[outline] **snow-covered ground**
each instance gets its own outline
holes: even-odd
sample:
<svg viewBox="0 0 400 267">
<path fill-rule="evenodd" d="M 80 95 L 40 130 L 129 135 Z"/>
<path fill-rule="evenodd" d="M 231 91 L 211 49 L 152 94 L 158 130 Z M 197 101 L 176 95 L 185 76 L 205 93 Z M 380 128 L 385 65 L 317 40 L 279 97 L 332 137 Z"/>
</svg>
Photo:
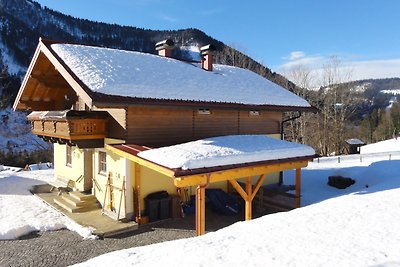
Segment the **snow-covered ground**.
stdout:
<svg viewBox="0 0 400 267">
<path fill-rule="evenodd" d="M 41 184 L 54 179 L 54 169 L 31 171 L 26 172 L 16 168 L 1 166 L 0 171 L 0 240 L 9 239 L 14 239 L 33 231 L 44 231 L 55 230 L 65 228 L 76 232 L 86 238 L 96 238 L 91 235 L 92 230 L 81 226 L 43 202 L 37 197 L 31 194 L 29 190 L 33 185 Z"/>
<path fill-rule="evenodd" d="M 400 266 L 400 156 L 388 161 L 388 155 L 365 157 L 361 162 L 359 156 L 342 156 L 339 164 L 337 157 L 321 159 L 310 164 L 302 173 L 302 199 L 304 207 L 288 212 L 269 215 L 247 222 L 239 222 L 226 228 L 195 238 L 173 241 L 108 253 L 78 265 L 81 266 L 174 266 L 178 265 L 191 266 Z M 327 186 L 327 177 L 331 175 L 341 175 L 355 179 L 356 183 L 347 189 L 341 190 Z M 294 172 L 289 172 L 285 174 L 285 183 L 291 183 L 294 178 Z"/>
</svg>

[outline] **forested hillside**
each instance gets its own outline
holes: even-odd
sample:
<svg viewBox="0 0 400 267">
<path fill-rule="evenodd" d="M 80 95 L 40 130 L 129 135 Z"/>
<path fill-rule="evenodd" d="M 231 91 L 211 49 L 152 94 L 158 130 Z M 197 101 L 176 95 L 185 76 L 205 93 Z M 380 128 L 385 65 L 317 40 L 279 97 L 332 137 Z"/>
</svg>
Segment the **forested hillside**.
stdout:
<svg viewBox="0 0 400 267">
<path fill-rule="evenodd" d="M 215 45 L 218 51 L 216 58 L 217 62 L 247 68 L 254 71 L 271 80 L 293 91 L 294 85 L 283 77 L 238 51 L 196 29 L 185 29 L 173 31 L 158 31 L 98 22 L 75 18 L 49 9 L 33 1 L 27 0 L 0 0 L 0 62 L 3 61 L 3 76 L 16 74 L 20 78 L 28 65 L 40 36 L 48 39 L 79 43 L 151 53 L 155 53 L 154 46 L 156 42 L 169 38 L 174 40 L 178 49 L 175 50 L 175 57 L 189 59 L 192 55 L 188 50 L 211 43 Z M 7 96 L 2 102 L 9 104 L 15 94 L 17 83 L 3 89 Z"/>
</svg>

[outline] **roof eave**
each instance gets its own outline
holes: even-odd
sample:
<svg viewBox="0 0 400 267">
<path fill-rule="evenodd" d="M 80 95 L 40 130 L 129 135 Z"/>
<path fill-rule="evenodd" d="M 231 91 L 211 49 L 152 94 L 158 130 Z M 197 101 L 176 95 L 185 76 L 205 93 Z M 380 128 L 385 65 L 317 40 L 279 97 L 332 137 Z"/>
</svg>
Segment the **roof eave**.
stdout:
<svg viewBox="0 0 400 267">
<path fill-rule="evenodd" d="M 236 164 L 224 165 L 222 166 L 208 167 L 193 169 L 186 170 L 178 169 L 173 169 L 175 177 L 179 177 L 192 175 L 196 175 L 210 173 L 220 171 L 245 167 L 250 167 L 268 164 L 287 163 L 287 162 L 300 161 L 309 161 L 315 158 L 319 158 L 319 155 L 315 154 L 313 155 L 295 157 L 282 159 L 270 160 L 254 162 Z"/>
<path fill-rule="evenodd" d="M 149 98 L 145 98 L 127 97 L 111 95 L 104 95 L 99 93 L 93 94 L 93 105 L 97 107 L 118 107 L 135 106 L 176 107 L 208 108 L 240 109 L 257 109 L 284 112 L 291 111 L 312 112 L 317 113 L 318 109 L 312 106 L 294 106 L 272 105 L 266 105 L 244 104 L 240 103 L 218 102 L 202 101 L 180 100 L 161 99 Z"/>
<path fill-rule="evenodd" d="M 19 109 L 19 104 L 24 91 L 24 89 L 32 73 L 32 71 L 35 65 L 41 51 L 42 45 L 41 41 L 39 38 L 39 43 L 36 49 L 32 59 L 26 73 L 22 82 L 15 100 L 13 104 L 13 110 L 15 111 Z"/>
<path fill-rule="evenodd" d="M 41 38 L 40 41 L 42 45 L 42 51 L 64 78 L 68 82 L 72 88 L 83 100 L 87 106 L 92 107 L 93 103 L 93 91 L 88 88 L 75 74 L 68 66 L 58 55 L 52 48 L 51 45 L 53 44 L 62 43 L 60 42 Z"/>
</svg>

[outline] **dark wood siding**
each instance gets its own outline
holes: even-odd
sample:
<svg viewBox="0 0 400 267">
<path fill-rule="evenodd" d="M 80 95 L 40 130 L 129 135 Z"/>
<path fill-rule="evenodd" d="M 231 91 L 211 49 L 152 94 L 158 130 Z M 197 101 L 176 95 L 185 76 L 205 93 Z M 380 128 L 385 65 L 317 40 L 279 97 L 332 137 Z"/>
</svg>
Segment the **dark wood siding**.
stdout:
<svg viewBox="0 0 400 267">
<path fill-rule="evenodd" d="M 168 108 L 135 107 L 134 107 L 129 107 L 127 115 L 127 143 L 146 145 L 152 147 L 156 147 L 180 143 L 192 140 L 193 130 L 193 116 L 192 109 Z"/>
<path fill-rule="evenodd" d="M 259 115 L 250 115 L 249 111 L 243 110 L 240 113 L 240 119 L 239 134 L 273 134 L 280 133 L 280 126 L 282 119 L 282 113 L 278 112 L 259 111 Z"/>
<path fill-rule="evenodd" d="M 126 109 L 122 108 L 106 108 L 102 109 L 98 108 L 94 108 L 93 110 L 106 111 L 109 113 L 108 128 L 108 136 L 106 137 L 125 140 L 126 138 Z"/>
<path fill-rule="evenodd" d="M 238 110 L 221 110 L 211 109 L 209 115 L 198 114 L 198 110 L 194 110 L 194 139 L 198 139 L 215 136 L 229 135 L 233 135 L 238 134 Z"/>
<path fill-rule="evenodd" d="M 278 112 L 274 112 L 260 111 L 259 116 L 250 116 L 248 110 L 242 110 L 210 109 L 210 114 L 199 114 L 198 109 L 186 108 L 141 107 L 127 107 L 126 134 L 126 142 L 132 144 L 146 145 L 152 147 L 157 147 L 176 144 L 208 137 L 241 134 L 280 134 L 280 124 L 282 120 L 282 113 Z"/>
</svg>

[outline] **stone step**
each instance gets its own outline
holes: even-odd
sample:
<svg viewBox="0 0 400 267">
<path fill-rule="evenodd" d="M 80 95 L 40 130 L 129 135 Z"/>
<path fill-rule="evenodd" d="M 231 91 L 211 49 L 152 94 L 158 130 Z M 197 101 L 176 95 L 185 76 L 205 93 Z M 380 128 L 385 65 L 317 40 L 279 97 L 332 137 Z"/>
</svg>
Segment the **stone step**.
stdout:
<svg viewBox="0 0 400 267">
<path fill-rule="evenodd" d="M 81 192 L 77 191 L 72 191 L 74 192 L 70 192 L 69 195 L 79 201 L 83 201 L 96 200 L 96 197 L 93 195 L 89 194 L 85 194 Z"/>
<path fill-rule="evenodd" d="M 84 201 L 80 201 L 77 199 L 68 194 L 63 194 L 62 197 L 63 200 L 71 205 L 75 207 L 81 207 L 85 206 L 89 204 L 92 204 L 96 202 L 96 200 Z"/>
<path fill-rule="evenodd" d="M 69 212 L 73 213 L 84 212 L 93 210 L 101 208 L 97 202 L 93 203 L 89 203 L 85 204 L 82 206 L 76 206 L 66 201 L 64 197 L 60 196 L 54 198 L 54 203 L 55 203 L 61 207 Z"/>
</svg>

